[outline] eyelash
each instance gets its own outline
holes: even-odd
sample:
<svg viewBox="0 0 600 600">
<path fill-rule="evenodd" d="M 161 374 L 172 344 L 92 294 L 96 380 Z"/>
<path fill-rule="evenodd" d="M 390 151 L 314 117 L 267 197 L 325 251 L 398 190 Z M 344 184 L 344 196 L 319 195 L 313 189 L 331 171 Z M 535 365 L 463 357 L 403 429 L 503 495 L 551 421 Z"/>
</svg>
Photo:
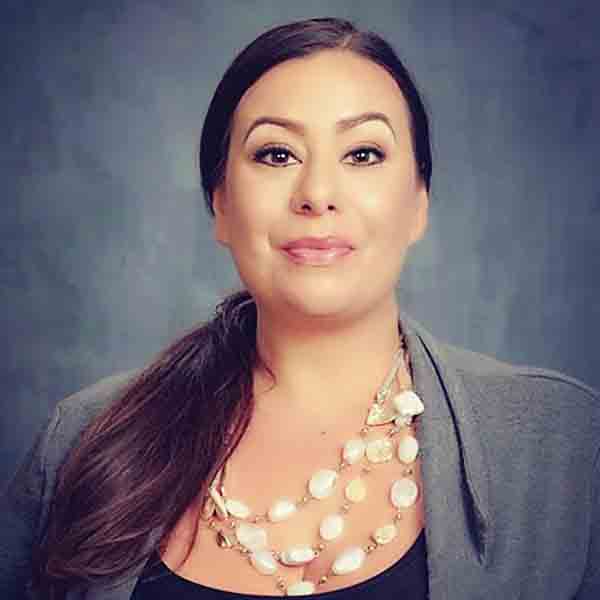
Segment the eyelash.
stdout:
<svg viewBox="0 0 600 600">
<path fill-rule="evenodd" d="M 264 161 L 264 158 L 270 154 L 274 154 L 281 152 L 292 155 L 291 151 L 284 147 L 280 146 L 267 146 L 254 153 L 253 158 L 255 161 L 272 167 L 281 168 L 291 166 L 291 164 L 279 163 L 271 163 Z M 380 163 L 386 158 L 385 153 L 377 148 L 370 146 L 362 146 L 348 153 L 350 156 L 362 152 L 372 153 L 377 156 L 377 161 L 373 162 L 353 163 L 353 166 L 372 166 Z"/>
</svg>

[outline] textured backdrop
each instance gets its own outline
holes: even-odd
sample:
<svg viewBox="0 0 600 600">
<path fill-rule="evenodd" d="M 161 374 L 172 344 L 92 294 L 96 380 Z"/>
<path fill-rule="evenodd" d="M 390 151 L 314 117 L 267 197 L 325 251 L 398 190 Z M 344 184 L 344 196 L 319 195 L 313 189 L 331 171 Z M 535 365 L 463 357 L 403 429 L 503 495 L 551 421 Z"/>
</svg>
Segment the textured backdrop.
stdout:
<svg viewBox="0 0 600 600">
<path fill-rule="evenodd" d="M 432 119 L 434 154 L 433 191 L 429 233 L 411 255 L 402 277 L 400 296 L 403 307 L 441 338 L 510 361 L 560 369 L 600 388 L 600 372 L 596 343 L 600 330 L 599 278 L 600 272 L 600 46 L 597 30 L 600 14 L 597 1 L 384 1 L 356 4 L 348 1 L 291 1 L 108 0 L 40 2 L 5 0 L 0 31 L 0 111 L 1 137 L 0 272 L 2 345 L 0 365 L 0 482 L 10 474 L 56 401 L 111 372 L 144 364 L 181 332 L 210 315 L 216 300 L 238 283 L 227 256 L 213 243 L 195 168 L 195 151 L 202 120 L 217 81 L 235 54 L 258 34 L 274 25 L 301 18 L 332 15 L 347 17 L 386 36 L 409 65 L 426 97 Z"/>
</svg>

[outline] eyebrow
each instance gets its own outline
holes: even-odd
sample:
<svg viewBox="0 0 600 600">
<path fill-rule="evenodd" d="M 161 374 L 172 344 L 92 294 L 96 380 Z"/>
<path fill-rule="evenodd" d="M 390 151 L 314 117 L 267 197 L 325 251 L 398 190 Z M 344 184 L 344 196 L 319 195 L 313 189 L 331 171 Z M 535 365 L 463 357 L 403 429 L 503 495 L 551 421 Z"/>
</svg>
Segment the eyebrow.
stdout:
<svg viewBox="0 0 600 600">
<path fill-rule="evenodd" d="M 371 121 L 379 121 L 384 123 L 389 129 L 396 141 L 396 135 L 389 119 L 384 113 L 378 112 L 366 112 L 357 115 L 342 119 L 336 122 L 336 129 L 337 133 L 346 131 L 359 125 Z M 254 129 L 263 124 L 269 124 L 285 128 L 299 134 L 305 134 L 305 128 L 303 124 L 297 121 L 281 117 L 262 116 L 253 121 L 244 138 L 244 144 Z"/>
</svg>

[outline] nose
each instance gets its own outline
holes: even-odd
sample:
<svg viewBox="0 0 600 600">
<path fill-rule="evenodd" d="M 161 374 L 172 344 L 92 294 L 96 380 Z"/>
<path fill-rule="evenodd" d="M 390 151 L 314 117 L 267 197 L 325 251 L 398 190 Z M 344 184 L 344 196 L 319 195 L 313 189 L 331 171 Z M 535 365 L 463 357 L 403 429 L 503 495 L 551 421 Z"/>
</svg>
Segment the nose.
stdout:
<svg viewBox="0 0 600 600">
<path fill-rule="evenodd" d="M 295 189 L 291 199 L 291 208 L 294 213 L 310 216 L 319 216 L 329 212 L 338 212 L 340 207 L 339 199 L 337 195 L 339 191 L 336 184 L 335 165 L 323 158 L 319 159 L 314 157 L 305 161 Z"/>
</svg>

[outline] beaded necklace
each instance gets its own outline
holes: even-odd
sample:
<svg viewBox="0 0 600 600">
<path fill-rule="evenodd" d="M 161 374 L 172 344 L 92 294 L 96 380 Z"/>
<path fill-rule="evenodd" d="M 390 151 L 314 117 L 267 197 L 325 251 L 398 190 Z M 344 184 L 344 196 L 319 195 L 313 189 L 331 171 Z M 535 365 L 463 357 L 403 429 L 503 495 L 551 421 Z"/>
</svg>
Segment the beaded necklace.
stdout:
<svg viewBox="0 0 600 600">
<path fill-rule="evenodd" d="M 402 386 L 399 392 L 390 399 L 392 388 L 402 362 L 411 373 L 405 339 L 402 335 L 400 350 L 396 351 L 391 369 L 376 393 L 358 434 L 343 444 L 338 465 L 334 468 L 318 469 L 306 483 L 306 493 L 296 500 L 284 497 L 276 499 L 265 512 L 255 512 L 242 500 L 228 497 L 224 487 L 226 464 L 216 475 L 209 488 L 203 504 L 201 515 L 209 528 L 215 531 L 215 541 L 221 549 L 238 551 L 261 574 L 274 577 L 276 589 L 284 595 L 290 596 L 311 594 L 331 577 L 349 574 L 361 568 L 369 554 L 393 541 L 398 536 L 398 524 L 402 520 L 404 511 L 414 505 L 419 495 L 419 488 L 414 479 L 413 465 L 419 454 L 419 445 L 410 428 L 416 417 L 425 410 L 422 401 L 410 386 Z M 289 584 L 279 573 L 279 565 L 300 566 L 310 563 L 326 549 L 328 543 L 343 536 L 347 518 L 353 506 L 366 499 L 367 487 L 364 478 L 377 466 L 395 459 L 402 465 L 402 476 L 394 480 L 389 489 L 389 497 L 394 513 L 387 523 L 374 528 L 368 541 L 362 546 L 355 545 L 347 547 L 335 558 L 327 573 L 316 581 L 304 580 Z M 269 548 L 267 528 L 288 520 L 313 502 L 331 497 L 343 471 L 359 463 L 361 467 L 361 475 L 353 478 L 346 484 L 343 493 L 344 499 L 338 511 L 325 516 L 319 524 L 319 540 L 312 545 L 293 544 L 283 549 Z M 376 437 L 370 436 L 375 429 Z"/>
</svg>

